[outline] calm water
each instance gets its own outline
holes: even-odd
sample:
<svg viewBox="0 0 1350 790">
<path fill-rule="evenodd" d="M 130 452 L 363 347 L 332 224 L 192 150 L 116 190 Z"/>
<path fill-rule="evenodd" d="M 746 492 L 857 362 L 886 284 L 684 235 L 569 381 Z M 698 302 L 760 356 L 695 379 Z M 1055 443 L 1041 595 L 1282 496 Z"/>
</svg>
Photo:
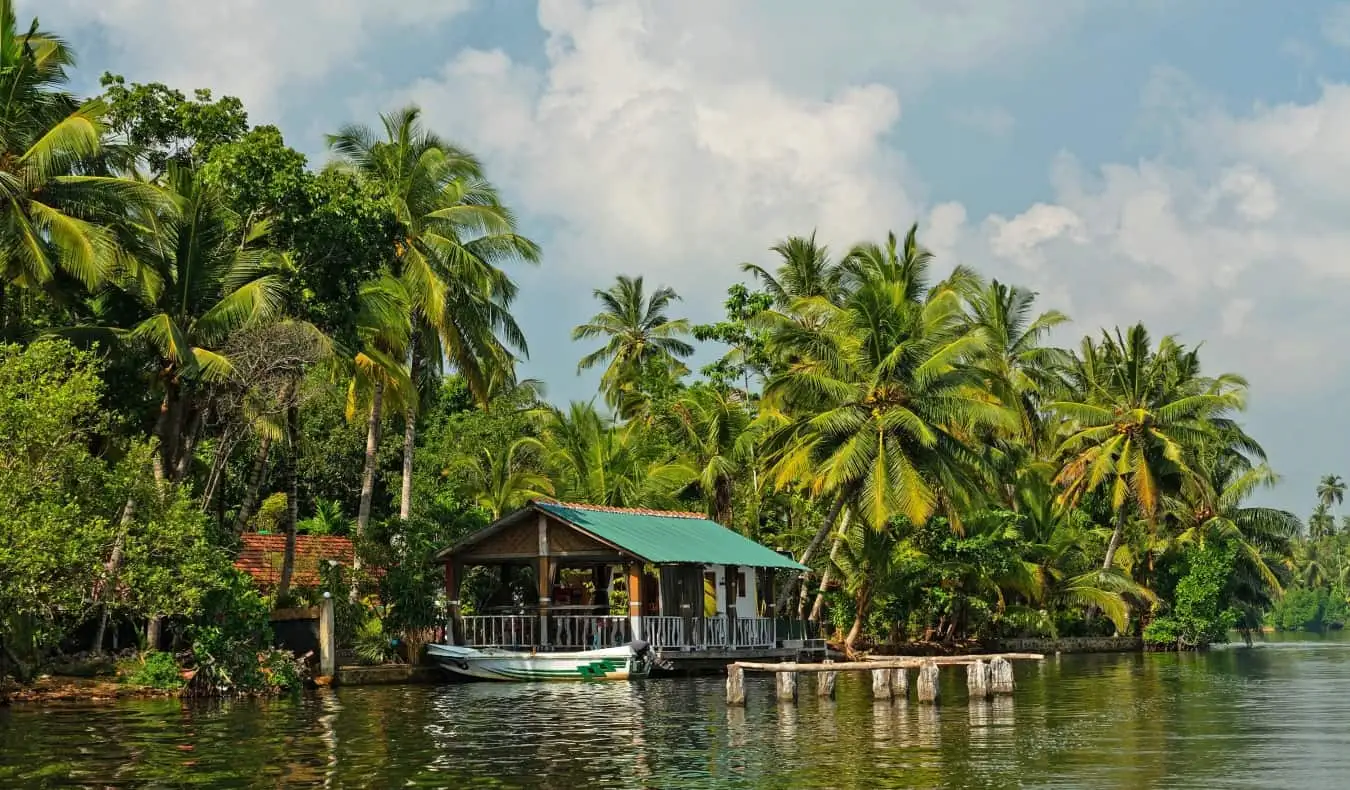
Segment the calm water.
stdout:
<svg viewBox="0 0 1350 790">
<path fill-rule="evenodd" d="M 1036 665 L 1020 664 L 1015 698 L 972 706 L 966 701 L 961 670 L 945 669 L 941 708 L 873 702 L 861 678 L 840 678 L 837 702 L 820 704 L 804 681 L 799 705 L 780 709 L 771 699 L 769 678 L 750 676 L 748 708 L 728 711 L 720 678 L 658 680 L 630 684 L 476 685 L 344 689 L 285 701 L 202 706 L 160 701 L 91 706 L 0 708 L 0 787 L 546 787 L 925 788 L 988 787 L 1111 788 L 1170 787 L 1337 788 L 1350 786 L 1350 641 L 1289 642 L 1220 650 L 1201 656 L 1065 656 Z"/>
</svg>

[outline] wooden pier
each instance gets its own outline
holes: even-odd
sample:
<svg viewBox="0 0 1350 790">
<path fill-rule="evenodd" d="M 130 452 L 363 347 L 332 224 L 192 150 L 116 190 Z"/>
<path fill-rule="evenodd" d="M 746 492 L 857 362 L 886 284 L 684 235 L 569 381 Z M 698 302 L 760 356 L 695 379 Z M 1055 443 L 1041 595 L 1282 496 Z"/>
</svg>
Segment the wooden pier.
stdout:
<svg viewBox="0 0 1350 790">
<path fill-rule="evenodd" d="M 1033 653 L 1002 653 L 979 655 L 925 657 L 898 657 L 848 662 L 790 663 L 734 662 L 727 667 L 727 705 L 740 706 L 745 704 L 744 673 L 763 672 L 776 674 L 776 697 L 781 702 L 794 702 L 797 697 L 797 675 L 801 673 L 817 675 L 816 692 L 821 697 L 832 698 L 838 672 L 871 672 L 874 699 L 908 699 L 910 669 L 917 669 L 916 696 L 919 703 L 936 704 L 939 699 L 939 668 L 943 666 L 966 666 L 967 688 L 971 697 L 980 698 L 1014 693 L 1014 680 L 1011 662 L 1019 660 L 1044 660 L 1044 655 Z"/>
</svg>

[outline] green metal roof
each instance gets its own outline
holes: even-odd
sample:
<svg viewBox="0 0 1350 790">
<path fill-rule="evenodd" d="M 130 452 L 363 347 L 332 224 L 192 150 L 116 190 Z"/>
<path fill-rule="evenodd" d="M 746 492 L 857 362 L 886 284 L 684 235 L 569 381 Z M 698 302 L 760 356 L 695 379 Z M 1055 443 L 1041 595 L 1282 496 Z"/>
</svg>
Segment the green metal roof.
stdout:
<svg viewBox="0 0 1350 790">
<path fill-rule="evenodd" d="M 656 564 L 714 564 L 806 570 L 805 566 L 710 520 L 694 514 L 600 508 L 550 502 L 533 502 L 534 506 L 634 555 Z"/>
</svg>

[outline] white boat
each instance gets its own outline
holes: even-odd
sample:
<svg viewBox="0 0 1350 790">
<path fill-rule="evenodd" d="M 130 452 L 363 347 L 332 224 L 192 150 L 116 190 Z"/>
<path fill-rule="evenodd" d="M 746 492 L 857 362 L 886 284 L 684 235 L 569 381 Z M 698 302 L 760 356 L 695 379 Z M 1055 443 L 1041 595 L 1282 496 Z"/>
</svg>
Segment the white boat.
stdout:
<svg viewBox="0 0 1350 790">
<path fill-rule="evenodd" d="M 428 654 L 442 668 L 457 674 L 476 679 L 502 681 L 601 680 L 624 680 L 645 678 L 649 673 L 657 657 L 646 642 L 633 642 L 621 647 L 570 652 L 530 652 L 485 648 L 473 648 L 442 644 L 432 644 L 427 647 Z"/>
</svg>

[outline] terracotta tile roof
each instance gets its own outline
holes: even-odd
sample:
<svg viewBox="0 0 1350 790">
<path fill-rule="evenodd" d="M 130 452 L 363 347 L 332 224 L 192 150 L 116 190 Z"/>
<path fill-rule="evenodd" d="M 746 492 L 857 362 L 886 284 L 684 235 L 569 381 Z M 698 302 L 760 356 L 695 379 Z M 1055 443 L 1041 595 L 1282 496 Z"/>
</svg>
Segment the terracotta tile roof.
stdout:
<svg viewBox="0 0 1350 790">
<path fill-rule="evenodd" d="M 624 508 L 578 503 L 572 503 L 540 499 L 539 502 L 575 510 L 586 510 L 590 511 L 678 518 L 709 519 L 705 513 L 685 511 L 673 511 L 638 508 Z"/>
<path fill-rule="evenodd" d="M 335 560 L 344 565 L 351 566 L 355 557 L 352 543 L 348 538 L 332 536 L 312 536 L 298 535 L 296 539 L 295 562 L 291 585 L 300 587 L 317 585 L 319 581 L 318 570 L 320 561 Z M 242 546 L 233 566 L 248 573 L 263 587 L 270 587 L 278 584 L 285 548 L 286 536 L 249 533 L 241 536 Z"/>
</svg>

